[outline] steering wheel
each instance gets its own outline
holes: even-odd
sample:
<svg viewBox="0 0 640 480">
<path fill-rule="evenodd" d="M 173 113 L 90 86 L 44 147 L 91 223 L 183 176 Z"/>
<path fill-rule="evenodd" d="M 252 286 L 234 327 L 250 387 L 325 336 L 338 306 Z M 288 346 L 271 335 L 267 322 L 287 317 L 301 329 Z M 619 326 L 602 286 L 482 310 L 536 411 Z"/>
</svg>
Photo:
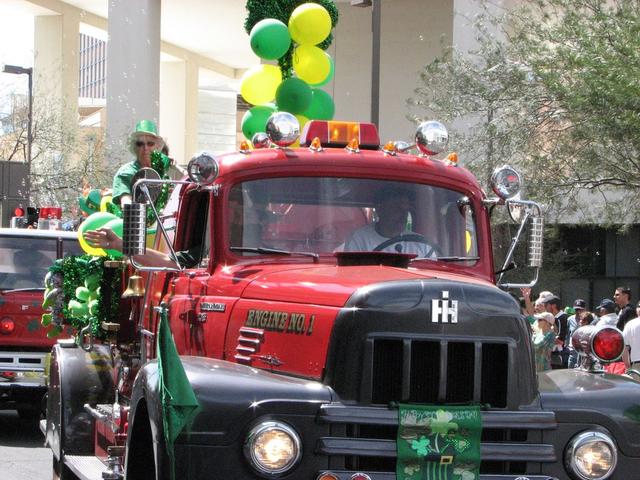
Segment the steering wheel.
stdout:
<svg viewBox="0 0 640 480">
<path fill-rule="evenodd" d="M 428 250 L 424 258 L 430 258 L 434 253 L 438 254 L 439 252 L 432 246 L 427 242 L 424 236 L 419 234 L 413 233 L 408 233 L 395 236 L 381 243 L 374 248 L 373 251 L 381 251 L 389 246 L 397 243 L 406 242 L 414 242 L 421 243 L 427 246 Z"/>
</svg>

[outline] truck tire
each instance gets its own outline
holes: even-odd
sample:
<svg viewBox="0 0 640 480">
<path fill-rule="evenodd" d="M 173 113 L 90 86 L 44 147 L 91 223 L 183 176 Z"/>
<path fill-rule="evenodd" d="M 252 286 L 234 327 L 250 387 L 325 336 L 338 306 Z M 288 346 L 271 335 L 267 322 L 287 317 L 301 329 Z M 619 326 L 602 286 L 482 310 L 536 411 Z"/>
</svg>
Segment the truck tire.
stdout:
<svg viewBox="0 0 640 480">
<path fill-rule="evenodd" d="M 127 450 L 126 469 L 126 478 L 130 480 L 156 480 L 156 471 L 153 436 L 145 402 L 141 401 L 136 411 L 136 417 L 130 432 L 130 443 Z M 131 452 L 135 452 L 135 455 L 130 455 Z"/>
<path fill-rule="evenodd" d="M 52 480 L 79 480 L 77 476 L 63 463 L 57 460 L 55 456 L 52 456 L 53 460 L 52 471 Z"/>
</svg>

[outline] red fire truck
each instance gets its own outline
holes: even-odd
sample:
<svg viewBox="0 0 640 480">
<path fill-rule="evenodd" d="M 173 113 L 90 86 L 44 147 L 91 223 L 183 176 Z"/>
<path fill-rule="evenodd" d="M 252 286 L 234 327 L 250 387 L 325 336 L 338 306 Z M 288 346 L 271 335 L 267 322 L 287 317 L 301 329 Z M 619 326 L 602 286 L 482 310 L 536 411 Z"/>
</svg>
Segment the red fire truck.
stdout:
<svg viewBox="0 0 640 480">
<path fill-rule="evenodd" d="M 61 478 L 144 479 L 239 479 L 390 480 L 396 478 L 397 404 L 432 405 L 480 405 L 482 417 L 480 478 L 484 480 L 628 479 L 640 468 L 640 384 L 630 379 L 600 372 L 598 364 L 619 358 L 623 342 L 619 330 L 594 328 L 583 331 L 575 345 L 587 360 L 582 368 L 536 374 L 529 325 L 507 288 L 533 285 L 542 259 L 542 212 L 536 203 L 519 199 L 520 176 L 508 166 L 496 170 L 491 181 L 494 194 L 488 196 L 471 173 L 458 165 L 454 154 L 443 161 L 434 158 L 446 148 L 448 134 L 442 124 L 427 121 L 418 128 L 415 146 L 391 142 L 382 147 L 374 125 L 344 122 L 308 122 L 296 148 L 289 148 L 299 135 L 295 117 L 280 112 L 269 119 L 267 137 L 260 135 L 239 151 L 217 157 L 201 153 L 189 164 L 189 179 L 174 183 L 175 213 L 166 208 L 157 225 L 164 235 L 156 246 L 176 262 L 166 267 L 145 267 L 145 202 L 162 181 L 142 178 L 134 186 L 136 202 L 124 209 L 124 252 L 130 262 L 127 306 L 118 322 L 103 322 L 106 339 L 99 341 L 90 335 L 58 342 L 53 348 L 46 420 L 41 424 L 53 453 L 54 473 Z M 520 224 L 503 266 L 493 264 L 490 218 L 496 207 L 505 207 Z M 182 370 L 197 405 L 177 431 L 170 415 L 180 403 L 178 394 L 167 393 L 165 379 Z M 529 260 L 521 269 L 534 279 L 506 282 L 517 242 L 526 235 Z M 163 324 L 169 324 L 181 362 L 168 366 L 162 348 Z M 389 238 L 379 232 L 384 217 L 401 215 L 401 233 Z"/>
<path fill-rule="evenodd" d="M 46 336 L 46 329 L 40 325 L 44 286 L 43 280 L 48 268 L 53 261 L 66 255 L 78 255 L 82 253 L 75 232 L 27 229 L 0 229 L 0 408 L 16 409 L 21 417 L 30 417 L 39 416 L 42 409 L 42 400 L 46 391 L 45 380 L 45 360 L 55 341 Z"/>
</svg>

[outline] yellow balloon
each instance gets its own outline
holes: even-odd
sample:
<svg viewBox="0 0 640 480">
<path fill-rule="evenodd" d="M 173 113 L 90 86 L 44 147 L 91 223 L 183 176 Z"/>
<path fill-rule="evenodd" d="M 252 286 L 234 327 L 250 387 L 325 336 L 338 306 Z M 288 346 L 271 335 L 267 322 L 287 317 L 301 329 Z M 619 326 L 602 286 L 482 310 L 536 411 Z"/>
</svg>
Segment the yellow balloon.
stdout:
<svg viewBox="0 0 640 480">
<path fill-rule="evenodd" d="M 79 233 L 78 236 L 79 243 L 81 247 L 84 252 L 90 255 L 97 256 L 106 256 L 106 252 L 101 248 L 97 248 L 90 246 L 81 233 Z"/>
<path fill-rule="evenodd" d="M 272 101 L 275 97 L 276 89 L 283 79 L 279 67 L 271 65 L 259 65 L 249 69 L 241 78 L 240 92 L 243 98 L 249 103 L 255 105 L 260 105 Z"/>
<path fill-rule="evenodd" d="M 84 237 L 84 233 L 88 231 L 95 230 L 100 228 L 110 221 L 118 218 L 114 215 L 107 212 L 96 212 L 87 217 L 80 225 L 78 229 L 78 237 L 79 243 L 84 252 L 90 255 L 97 256 L 105 256 L 106 252 L 101 248 L 96 248 L 90 245 L 89 244 Z"/>
<path fill-rule="evenodd" d="M 294 50 L 293 59 L 293 67 L 296 74 L 299 78 L 310 84 L 316 84 L 324 81 L 329 74 L 331 66 L 329 58 L 324 51 L 317 47 L 309 45 L 300 45 Z"/>
<path fill-rule="evenodd" d="M 112 195 L 108 195 L 101 198 L 100 207 L 99 211 L 102 212 L 107 212 L 108 205 L 112 200 Z"/>
<path fill-rule="evenodd" d="M 289 20 L 288 25 L 289 32 L 293 40 L 300 45 L 316 45 L 325 40 L 330 33 L 332 24 L 330 15 L 324 7 L 315 3 L 305 3 L 296 8 L 292 13 Z"/>
</svg>

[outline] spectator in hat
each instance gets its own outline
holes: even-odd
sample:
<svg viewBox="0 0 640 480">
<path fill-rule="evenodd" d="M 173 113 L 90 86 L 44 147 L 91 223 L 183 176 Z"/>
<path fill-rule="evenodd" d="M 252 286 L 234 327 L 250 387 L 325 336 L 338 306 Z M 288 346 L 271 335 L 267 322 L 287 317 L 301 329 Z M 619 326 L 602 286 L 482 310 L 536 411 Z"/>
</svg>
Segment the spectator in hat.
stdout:
<svg viewBox="0 0 640 480">
<path fill-rule="evenodd" d="M 568 364 L 567 363 L 568 368 L 575 368 L 578 363 L 578 352 L 572 347 L 571 337 L 580 325 L 580 321 L 582 317 L 586 313 L 586 302 L 582 299 L 576 299 L 573 304 L 574 314 L 569 317 L 567 321 L 568 326 L 567 339 L 567 346 L 569 351 Z"/>
<path fill-rule="evenodd" d="M 620 286 L 615 289 L 614 296 L 614 301 L 619 309 L 618 316 L 617 329 L 623 330 L 626 323 L 630 320 L 636 317 L 634 308 L 631 302 L 631 291 L 629 287 Z"/>
<path fill-rule="evenodd" d="M 100 205 L 102 197 L 100 190 L 96 189 L 93 189 L 88 192 L 86 196 L 82 196 L 78 197 L 78 203 L 80 208 L 87 216 L 97 212 L 100 210 Z"/>
<path fill-rule="evenodd" d="M 113 180 L 112 195 L 112 202 L 117 205 L 122 205 L 131 203 L 131 182 L 134 175 L 142 168 L 151 167 L 151 152 L 162 150 L 165 144 L 164 140 L 158 135 L 156 124 L 150 120 L 142 120 L 136 124 L 134 132 L 130 135 L 129 142 L 129 149 L 136 158 L 132 161 L 121 166 L 115 175 Z"/>
<path fill-rule="evenodd" d="M 559 364 L 555 364 L 553 368 L 567 368 L 568 364 L 569 351 L 567 344 L 570 338 L 567 336 L 568 328 L 568 316 L 562 308 L 561 299 L 557 296 L 554 295 L 550 297 L 547 297 L 544 302 L 547 312 L 550 313 L 554 316 L 557 333 L 557 343 L 554 349 L 561 354 L 562 360 Z"/>
<path fill-rule="evenodd" d="M 551 356 L 556 340 L 556 336 L 553 327 L 555 323 L 555 318 L 552 313 L 545 312 L 533 315 L 537 322 L 537 327 L 532 337 L 532 341 L 535 355 L 536 372 L 551 370 Z"/>
<path fill-rule="evenodd" d="M 603 299 L 600 303 L 596 308 L 599 318 L 595 325 L 603 326 L 606 325 L 616 327 L 618 320 L 618 316 L 615 312 L 616 308 L 616 304 L 610 299 Z"/>
</svg>

